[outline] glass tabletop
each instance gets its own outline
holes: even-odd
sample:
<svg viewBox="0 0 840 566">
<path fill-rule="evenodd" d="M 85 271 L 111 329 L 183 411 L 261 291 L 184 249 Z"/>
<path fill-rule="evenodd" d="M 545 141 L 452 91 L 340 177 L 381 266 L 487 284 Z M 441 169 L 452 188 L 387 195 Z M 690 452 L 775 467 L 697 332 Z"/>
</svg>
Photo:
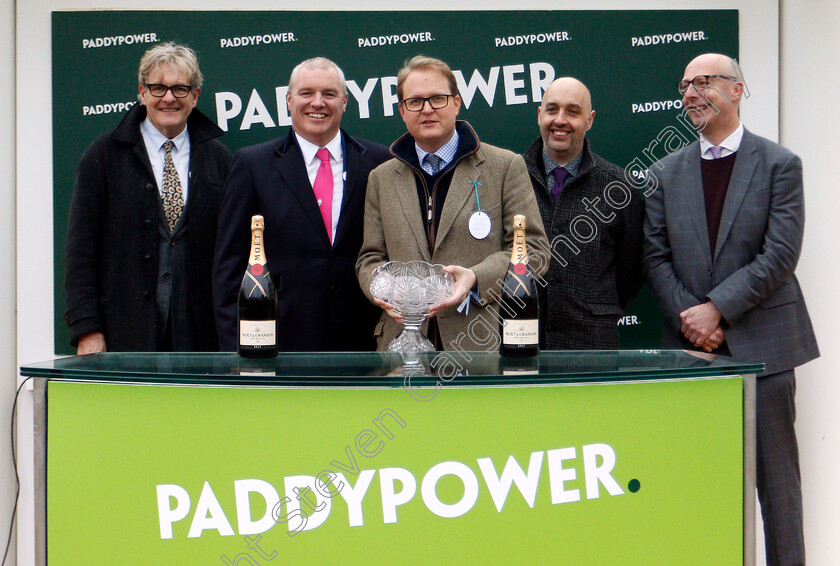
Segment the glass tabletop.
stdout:
<svg viewBox="0 0 840 566">
<path fill-rule="evenodd" d="M 54 379 L 179 384 L 349 387 L 460 386 L 513 385 L 650 380 L 757 374 L 764 369 L 760 362 L 740 362 L 727 357 L 676 350 L 619 350 L 615 351 L 543 351 L 537 357 L 520 359 L 504 358 L 493 352 L 435 352 L 410 355 L 386 352 L 348 352 L 282 353 L 276 358 L 265 360 L 244 359 L 233 353 L 107 353 L 60 358 L 49 361 L 23 365 L 20 370 L 23 376 Z"/>
</svg>

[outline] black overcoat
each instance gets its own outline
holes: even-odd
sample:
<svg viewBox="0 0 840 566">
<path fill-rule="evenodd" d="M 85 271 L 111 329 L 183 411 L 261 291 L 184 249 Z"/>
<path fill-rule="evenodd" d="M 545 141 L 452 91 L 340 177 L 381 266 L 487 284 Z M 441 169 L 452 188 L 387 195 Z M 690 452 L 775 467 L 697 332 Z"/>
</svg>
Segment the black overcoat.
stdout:
<svg viewBox="0 0 840 566">
<path fill-rule="evenodd" d="M 71 345 L 75 346 L 83 334 L 99 331 L 104 332 L 108 351 L 155 351 L 158 341 L 156 296 L 160 236 L 158 228 L 162 209 L 157 186 L 140 130 L 147 111 L 142 104 L 134 104 L 117 128 L 94 141 L 85 152 L 78 167 L 70 206 L 65 264 L 66 322 L 69 328 Z M 189 289 L 189 313 L 197 330 L 198 350 L 218 350 L 213 314 L 211 277 L 219 208 L 225 180 L 231 165 L 231 151 L 215 139 L 224 132 L 197 109 L 193 109 L 186 123 L 190 138 L 189 191 L 186 212 L 188 225 L 186 278 Z"/>
</svg>

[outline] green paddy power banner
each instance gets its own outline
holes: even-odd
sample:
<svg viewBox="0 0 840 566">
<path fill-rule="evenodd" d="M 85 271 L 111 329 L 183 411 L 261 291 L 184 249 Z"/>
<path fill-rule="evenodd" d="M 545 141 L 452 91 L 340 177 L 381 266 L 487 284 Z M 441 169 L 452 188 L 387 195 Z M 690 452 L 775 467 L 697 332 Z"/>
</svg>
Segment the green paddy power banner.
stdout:
<svg viewBox="0 0 840 566">
<path fill-rule="evenodd" d="M 290 122 L 285 96 L 289 74 L 297 62 L 318 55 L 334 59 L 345 71 L 349 89 L 348 107 L 342 125 L 352 134 L 389 144 L 405 131 L 397 109 L 396 73 L 406 59 L 420 53 L 445 59 L 456 73 L 463 102 L 460 117 L 471 122 L 484 141 L 522 153 L 538 135 L 537 108 L 544 88 L 556 77 L 572 75 L 589 85 L 597 118 L 589 135 L 595 152 L 622 166 L 632 164 L 630 183 L 640 187 L 639 172 L 667 152 L 661 134 L 669 126 L 679 128 L 687 141 L 694 130 L 677 120 L 681 104 L 675 85 L 688 61 L 701 52 L 718 51 L 738 55 L 738 10 L 620 11 L 294 12 L 85 11 L 53 13 L 53 120 L 56 353 L 71 353 L 64 323 L 63 268 L 67 215 L 75 169 L 85 148 L 99 135 L 115 127 L 129 107 L 137 101 L 137 66 L 144 51 L 158 42 L 170 40 L 189 44 L 198 52 L 205 81 L 197 106 L 228 132 L 221 140 L 233 149 L 285 135 Z M 623 347 L 657 347 L 663 320 L 651 296 L 645 290 L 621 322 Z"/>
<path fill-rule="evenodd" d="M 48 560 L 51 566 L 86 563 L 131 565 L 298 564 L 565 564 L 603 566 L 742 564 L 743 557 L 742 381 L 738 378 L 545 387 L 445 388 L 426 403 L 399 389 L 287 389 L 121 385 L 49 382 L 47 513 Z"/>
</svg>

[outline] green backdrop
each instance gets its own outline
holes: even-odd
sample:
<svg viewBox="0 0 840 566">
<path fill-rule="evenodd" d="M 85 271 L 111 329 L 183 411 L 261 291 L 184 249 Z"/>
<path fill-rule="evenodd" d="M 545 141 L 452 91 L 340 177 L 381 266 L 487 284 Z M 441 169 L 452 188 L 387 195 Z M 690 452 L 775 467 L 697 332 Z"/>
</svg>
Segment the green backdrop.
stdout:
<svg viewBox="0 0 840 566">
<path fill-rule="evenodd" d="M 388 144 L 405 131 L 392 97 L 395 74 L 405 59 L 420 53 L 442 58 L 464 77 L 462 117 L 472 123 L 483 140 L 522 153 L 538 135 L 536 116 L 541 81 L 564 75 L 576 76 L 590 87 L 597 118 L 589 135 L 595 152 L 622 166 L 641 156 L 664 127 L 677 124 L 679 100 L 675 85 L 688 61 L 701 52 L 719 51 L 738 56 L 738 10 L 616 11 L 371 12 L 117 11 L 53 12 L 53 106 L 55 341 L 56 353 L 71 353 L 64 321 L 63 264 L 68 207 L 76 166 L 85 148 L 99 135 L 115 127 L 137 95 L 137 66 L 142 53 L 157 41 L 172 40 L 189 44 L 198 52 L 205 81 L 197 106 L 229 131 L 222 141 L 233 149 L 286 134 L 282 90 L 295 63 L 318 54 L 335 60 L 344 70 L 352 89 L 342 126 L 353 134 Z M 622 327 L 622 347 L 656 347 L 663 319 L 646 289 L 632 307 Z"/>
</svg>

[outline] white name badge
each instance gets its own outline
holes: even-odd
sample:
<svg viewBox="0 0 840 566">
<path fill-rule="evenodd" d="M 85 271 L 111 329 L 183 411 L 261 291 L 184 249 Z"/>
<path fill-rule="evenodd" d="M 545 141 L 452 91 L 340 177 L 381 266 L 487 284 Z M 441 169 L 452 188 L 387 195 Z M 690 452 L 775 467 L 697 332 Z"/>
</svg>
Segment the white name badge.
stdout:
<svg viewBox="0 0 840 566">
<path fill-rule="evenodd" d="M 479 211 L 472 215 L 469 221 L 469 229 L 472 236 L 477 239 L 481 240 L 487 237 L 491 230 L 491 222 L 490 218 L 486 213 Z"/>
</svg>

